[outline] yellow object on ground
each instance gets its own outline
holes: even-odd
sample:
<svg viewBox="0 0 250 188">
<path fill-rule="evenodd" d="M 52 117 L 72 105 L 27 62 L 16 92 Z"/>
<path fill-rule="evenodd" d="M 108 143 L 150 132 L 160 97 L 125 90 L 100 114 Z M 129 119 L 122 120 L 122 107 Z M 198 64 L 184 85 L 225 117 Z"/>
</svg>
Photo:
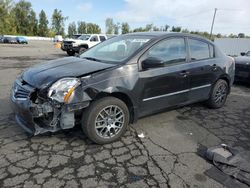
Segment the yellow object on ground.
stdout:
<svg viewBox="0 0 250 188">
<path fill-rule="evenodd" d="M 61 48 L 61 42 L 56 42 L 55 44 L 55 48 Z"/>
</svg>

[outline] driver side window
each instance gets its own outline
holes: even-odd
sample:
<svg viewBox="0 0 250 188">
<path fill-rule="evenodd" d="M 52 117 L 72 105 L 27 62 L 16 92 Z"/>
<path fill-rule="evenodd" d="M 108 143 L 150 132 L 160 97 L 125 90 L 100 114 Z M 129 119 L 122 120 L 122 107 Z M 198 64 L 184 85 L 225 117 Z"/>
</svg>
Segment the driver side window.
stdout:
<svg viewBox="0 0 250 188">
<path fill-rule="evenodd" d="M 149 49 L 147 53 L 146 58 L 150 57 L 157 58 L 162 60 L 166 66 L 177 63 L 185 62 L 186 60 L 186 47 L 184 38 L 174 38 L 170 39 L 167 39 L 159 42 L 150 49 Z"/>
</svg>

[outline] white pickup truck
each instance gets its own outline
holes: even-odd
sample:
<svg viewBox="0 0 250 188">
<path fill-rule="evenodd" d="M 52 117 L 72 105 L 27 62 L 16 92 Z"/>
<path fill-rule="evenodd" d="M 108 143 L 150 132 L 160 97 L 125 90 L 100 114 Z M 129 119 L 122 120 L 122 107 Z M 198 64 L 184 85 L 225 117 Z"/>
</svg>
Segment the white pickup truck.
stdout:
<svg viewBox="0 0 250 188">
<path fill-rule="evenodd" d="M 80 54 L 82 53 L 89 48 L 90 48 L 95 45 L 101 42 L 106 40 L 107 39 L 106 35 L 98 34 L 84 34 L 79 37 L 75 39 L 65 39 L 62 44 L 61 47 L 62 50 L 67 52 L 68 55 L 71 56 L 75 55 L 75 53 L 79 53 Z"/>
</svg>

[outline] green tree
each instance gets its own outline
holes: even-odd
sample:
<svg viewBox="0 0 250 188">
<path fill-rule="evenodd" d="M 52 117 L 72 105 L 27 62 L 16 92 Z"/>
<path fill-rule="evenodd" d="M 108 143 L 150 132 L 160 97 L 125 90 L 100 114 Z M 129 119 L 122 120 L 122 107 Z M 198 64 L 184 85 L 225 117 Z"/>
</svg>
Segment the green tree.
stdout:
<svg viewBox="0 0 250 188">
<path fill-rule="evenodd" d="M 245 34 L 243 33 L 239 33 L 238 36 L 238 38 L 245 38 Z"/>
<path fill-rule="evenodd" d="M 236 35 L 232 33 L 227 37 L 232 38 L 237 38 L 237 35 Z"/>
<path fill-rule="evenodd" d="M 43 11 L 45 10 L 41 10 L 40 14 L 39 15 L 39 19 L 38 30 L 38 34 L 39 36 L 43 36 L 43 37 L 48 35 L 49 30 L 48 29 L 48 23 L 49 23 L 45 12 Z"/>
<path fill-rule="evenodd" d="M 160 31 L 161 29 L 156 26 L 154 26 L 153 29 L 153 31 Z"/>
<path fill-rule="evenodd" d="M 105 21 L 106 30 L 106 34 L 113 34 L 114 32 L 114 23 L 112 18 L 107 18 Z"/>
<path fill-rule="evenodd" d="M 77 33 L 76 26 L 75 22 L 73 22 L 69 24 L 68 27 L 68 36 L 71 37 L 75 34 Z"/>
<path fill-rule="evenodd" d="M 210 39 L 210 33 L 206 32 L 203 32 L 202 36 L 208 39 Z M 218 35 L 221 36 L 221 35 L 222 34 Z"/>
<path fill-rule="evenodd" d="M 163 31 L 168 31 L 168 30 L 170 26 L 166 24 L 164 27 Z"/>
<path fill-rule="evenodd" d="M 90 34 L 97 34 L 101 33 L 101 29 L 100 29 L 99 25 L 92 23 L 87 23 L 87 33 Z"/>
<path fill-rule="evenodd" d="M 218 38 L 222 38 L 222 36 L 219 32 L 218 34 L 216 34 L 217 39 Z"/>
<path fill-rule="evenodd" d="M 121 27 L 119 22 L 115 24 L 114 25 L 114 34 L 118 35 L 119 33 L 120 27 Z"/>
<path fill-rule="evenodd" d="M 28 26 L 29 32 L 28 34 L 31 35 L 37 35 L 38 33 L 38 21 L 36 17 L 36 14 L 32 9 L 29 15 L 28 14 L 29 24 Z"/>
<path fill-rule="evenodd" d="M 144 32 L 151 31 L 153 28 L 153 24 L 147 24 L 144 28 L 142 27 L 136 28 L 132 31 L 135 32 Z"/>
<path fill-rule="evenodd" d="M 81 34 L 86 34 L 87 32 L 87 26 L 86 22 L 83 21 L 79 21 L 78 24 L 78 33 Z"/>
<path fill-rule="evenodd" d="M 121 29 L 122 31 L 121 30 L 122 34 L 130 33 L 129 32 L 130 28 L 128 23 L 127 22 L 123 22 L 125 23 L 122 23 Z"/>
<path fill-rule="evenodd" d="M 181 27 L 178 27 L 172 26 L 172 30 L 170 31 L 175 32 L 181 32 Z"/>
<path fill-rule="evenodd" d="M 188 29 L 184 29 L 180 32 L 185 33 L 189 33 L 189 30 Z"/>
<path fill-rule="evenodd" d="M 69 17 L 65 17 L 62 15 L 62 11 L 57 9 L 55 9 L 52 16 L 52 28 L 55 32 L 56 34 L 60 35 L 64 35 L 64 23 L 68 18 Z"/>
<path fill-rule="evenodd" d="M 145 31 L 151 31 L 153 28 L 153 24 L 147 24 L 145 28 Z"/>
<path fill-rule="evenodd" d="M 16 34 L 16 26 L 14 16 L 12 9 L 12 0 L 0 0 L 0 34 Z"/>
<path fill-rule="evenodd" d="M 48 31 L 47 36 L 51 38 L 53 38 L 56 34 L 54 30 L 52 29 L 48 29 Z"/>
<path fill-rule="evenodd" d="M 24 0 L 20 0 L 15 6 L 13 9 L 13 13 L 15 18 L 15 22 L 18 35 L 19 34 L 27 35 L 30 34 L 30 19 L 32 10 L 31 6 L 32 7 L 30 2 Z"/>
</svg>

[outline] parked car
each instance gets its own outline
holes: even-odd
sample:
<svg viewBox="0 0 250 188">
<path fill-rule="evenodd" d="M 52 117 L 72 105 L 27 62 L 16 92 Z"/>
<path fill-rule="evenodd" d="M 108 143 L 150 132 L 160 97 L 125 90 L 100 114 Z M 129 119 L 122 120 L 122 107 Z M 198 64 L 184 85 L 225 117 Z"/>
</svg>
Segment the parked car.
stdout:
<svg viewBox="0 0 250 188">
<path fill-rule="evenodd" d="M 16 37 L 17 42 L 20 44 L 28 44 L 28 40 L 24 37 Z"/>
<path fill-rule="evenodd" d="M 4 37 L 3 42 L 6 43 L 17 44 L 18 43 L 16 38 L 14 37 Z"/>
<path fill-rule="evenodd" d="M 67 38 L 66 40 L 75 39 L 79 38 L 82 34 L 74 34 L 71 38 Z"/>
<path fill-rule="evenodd" d="M 93 47 L 78 57 L 68 57 L 50 61 L 30 68 L 23 72 L 16 80 L 12 89 L 11 98 L 16 117 L 17 123 L 30 133 L 35 135 L 49 131 L 53 132 L 74 127 L 77 120 L 81 119 L 80 123 L 85 134 L 94 142 L 100 144 L 110 143 L 120 138 L 125 132 L 129 123 L 135 122 L 138 118 L 158 112 L 169 108 L 181 106 L 200 101 L 205 101 L 210 108 L 221 108 L 225 103 L 234 79 L 235 64 L 233 59 L 225 55 L 211 42 L 198 36 L 180 33 L 151 32 L 153 33 L 135 33 L 118 36 L 103 42 Z"/>
<path fill-rule="evenodd" d="M 3 43 L 4 41 L 4 36 L 2 34 L 0 37 L 0 43 Z"/>
<path fill-rule="evenodd" d="M 60 35 L 56 35 L 53 40 L 55 42 L 62 42 L 63 41 L 63 37 Z"/>
<path fill-rule="evenodd" d="M 107 39 L 106 35 L 96 34 L 85 34 L 83 35 L 82 35 L 76 39 L 68 39 L 64 40 L 61 46 L 61 48 L 64 52 L 65 50 L 69 56 L 72 56 L 76 54 L 74 53 L 78 53 L 80 54 L 87 50 L 87 49 L 92 47 L 97 44 L 106 40 Z"/>
<path fill-rule="evenodd" d="M 234 66 L 236 66 L 235 75 L 235 81 L 248 82 L 250 82 L 250 51 L 246 52 L 248 53 L 242 52 L 241 55 L 243 56 L 239 56 L 234 58 L 235 60 L 236 65 Z"/>
</svg>

